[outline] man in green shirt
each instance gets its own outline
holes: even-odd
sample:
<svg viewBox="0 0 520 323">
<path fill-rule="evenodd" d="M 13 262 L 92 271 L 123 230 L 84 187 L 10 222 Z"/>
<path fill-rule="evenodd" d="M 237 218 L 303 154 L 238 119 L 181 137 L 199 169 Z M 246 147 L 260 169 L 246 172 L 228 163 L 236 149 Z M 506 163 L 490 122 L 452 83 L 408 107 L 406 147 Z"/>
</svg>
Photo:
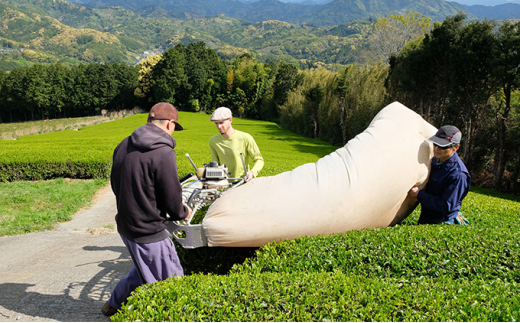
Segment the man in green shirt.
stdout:
<svg viewBox="0 0 520 323">
<path fill-rule="evenodd" d="M 256 177 L 263 167 L 264 163 L 263 158 L 255 141 L 252 136 L 242 131 L 236 130 L 232 127 L 232 114 L 230 109 L 225 107 L 220 107 L 214 111 L 209 120 L 214 122 L 220 133 L 210 138 L 209 143 L 213 162 L 216 161 L 221 165 L 225 164 L 228 168 L 231 174 L 231 178 L 243 178 L 246 174 L 244 171 L 240 153 L 243 154 L 246 166 L 248 168 L 246 182 L 249 182 L 252 178 Z M 254 165 L 250 171 L 248 161 L 250 157 L 253 161 Z"/>
</svg>

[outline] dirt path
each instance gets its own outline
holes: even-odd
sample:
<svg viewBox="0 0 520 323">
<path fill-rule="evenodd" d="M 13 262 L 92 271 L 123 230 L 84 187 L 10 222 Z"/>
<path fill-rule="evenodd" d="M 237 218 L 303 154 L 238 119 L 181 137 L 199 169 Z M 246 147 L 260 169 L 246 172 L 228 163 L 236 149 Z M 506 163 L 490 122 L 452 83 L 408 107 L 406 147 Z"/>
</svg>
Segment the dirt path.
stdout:
<svg viewBox="0 0 520 323">
<path fill-rule="evenodd" d="M 108 298 L 117 281 L 129 271 L 132 265 L 130 257 L 118 234 L 106 226 L 115 228 L 114 216 L 116 212 L 114 195 L 108 187 L 100 190 L 98 199 L 92 207 L 75 215 L 72 221 L 60 224 L 56 230 L 9 237 L 0 237 L 0 321 L 65 321 L 69 322 L 88 321 L 109 321 L 109 319 L 100 313 L 101 307 Z"/>
</svg>

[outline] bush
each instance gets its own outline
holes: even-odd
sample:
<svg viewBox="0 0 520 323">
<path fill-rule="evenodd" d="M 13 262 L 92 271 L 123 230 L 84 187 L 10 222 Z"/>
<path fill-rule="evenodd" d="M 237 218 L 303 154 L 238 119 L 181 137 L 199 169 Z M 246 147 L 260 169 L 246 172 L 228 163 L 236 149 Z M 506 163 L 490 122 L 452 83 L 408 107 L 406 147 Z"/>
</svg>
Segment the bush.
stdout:
<svg viewBox="0 0 520 323">
<path fill-rule="evenodd" d="M 440 225 L 438 226 L 399 226 L 394 228 L 362 230 L 326 236 L 303 237 L 293 240 L 280 243 L 271 243 L 261 248 L 256 258 L 247 260 L 243 266 L 235 266 L 232 272 L 251 274 L 267 272 L 341 272 L 345 274 L 380 278 L 421 277 L 435 278 L 442 276 L 458 279 L 465 278 L 488 280 L 499 279 L 520 283 L 520 245 L 517 232 L 506 230 L 499 232 L 471 227 Z"/>
<path fill-rule="evenodd" d="M 108 162 L 71 162 L 70 160 L 66 162 L 18 162 L 6 164 L 0 164 L 0 182 L 10 182 L 24 180 L 47 180 L 61 177 L 65 178 L 84 179 L 108 178 L 110 174 L 111 164 Z"/>
<path fill-rule="evenodd" d="M 330 273 L 314 273 L 300 272 L 294 273 L 233 274 L 227 276 L 195 275 L 178 279 L 174 278 L 141 287 L 128 300 L 120 312 L 112 316 L 112 321 L 143 321 L 147 322 L 168 321 L 276 321 L 280 322 L 287 321 L 514 321 L 520 316 L 519 286 L 499 280 L 488 281 L 474 280 L 453 280 L 448 278 L 384 279 L 360 276 L 350 276 L 340 272 Z"/>
<path fill-rule="evenodd" d="M 472 189 L 465 200 L 462 211 L 470 221 L 470 226 L 444 225 L 417 225 L 418 209 L 400 225 L 388 228 L 367 229 L 326 236 L 302 237 L 297 239 L 267 244 L 256 251 L 252 248 L 203 248 L 191 250 L 177 249 L 187 276 L 143 286 L 137 289 L 119 313 L 111 318 L 116 321 L 444 321 L 516 321 L 520 314 L 519 300 L 516 296 L 520 288 L 520 247 L 518 215 L 520 211 L 520 198 L 482 189 Z"/>
<path fill-rule="evenodd" d="M 137 128 L 146 123 L 147 114 L 139 114 L 122 119 L 82 128 L 78 131 L 68 130 L 29 136 L 22 136 L 15 140 L 0 140 L 0 181 L 49 179 L 62 177 L 81 178 L 101 178 L 109 176 L 113 151 L 120 142 Z M 302 138 L 289 131 L 281 129 L 273 123 L 234 118 L 232 123 L 236 129 L 250 133 L 256 141 L 267 163 L 259 176 L 274 175 L 294 168 L 308 162 L 314 162 L 337 148 L 320 141 Z M 180 122 L 186 130 L 173 133 L 177 143 L 176 149 L 179 177 L 193 171 L 193 167 L 185 156 L 188 152 L 197 166 L 211 162 L 211 154 L 209 148 L 209 138 L 218 132 L 208 115 L 188 112 L 180 112 Z M 23 127 L 25 123 L 19 123 Z"/>
</svg>

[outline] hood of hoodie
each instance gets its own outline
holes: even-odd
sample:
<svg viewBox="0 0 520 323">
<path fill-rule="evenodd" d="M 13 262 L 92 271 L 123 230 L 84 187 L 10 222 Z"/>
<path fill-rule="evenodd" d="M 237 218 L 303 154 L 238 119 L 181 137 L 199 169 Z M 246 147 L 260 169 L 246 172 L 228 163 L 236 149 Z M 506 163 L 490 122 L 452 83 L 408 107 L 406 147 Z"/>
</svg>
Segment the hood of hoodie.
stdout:
<svg viewBox="0 0 520 323">
<path fill-rule="evenodd" d="M 137 148 L 143 150 L 153 150 L 164 147 L 165 145 L 170 147 L 173 149 L 176 145 L 175 139 L 160 128 L 152 123 L 148 123 L 136 129 L 135 129 L 131 136 L 131 140 L 133 145 Z"/>
</svg>

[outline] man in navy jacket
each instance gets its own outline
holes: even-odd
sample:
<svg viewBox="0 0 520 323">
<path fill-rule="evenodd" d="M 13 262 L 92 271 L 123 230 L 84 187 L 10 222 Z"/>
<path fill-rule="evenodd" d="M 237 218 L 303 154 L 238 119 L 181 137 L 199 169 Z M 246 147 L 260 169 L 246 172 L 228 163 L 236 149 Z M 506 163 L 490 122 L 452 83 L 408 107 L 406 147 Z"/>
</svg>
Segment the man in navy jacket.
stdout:
<svg viewBox="0 0 520 323">
<path fill-rule="evenodd" d="M 421 214 L 417 224 L 437 224 L 444 223 L 449 224 L 458 223 L 457 219 L 463 201 L 469 190 L 471 180 L 468 170 L 456 152 L 460 148 L 461 132 L 454 126 L 448 125 L 440 128 L 436 134 L 428 139 L 434 144 L 434 156 L 431 163 L 431 171 L 428 182 L 424 190 L 420 190 L 415 186 L 409 191 L 409 195 L 414 198 L 417 198 L 421 205 Z"/>
</svg>

